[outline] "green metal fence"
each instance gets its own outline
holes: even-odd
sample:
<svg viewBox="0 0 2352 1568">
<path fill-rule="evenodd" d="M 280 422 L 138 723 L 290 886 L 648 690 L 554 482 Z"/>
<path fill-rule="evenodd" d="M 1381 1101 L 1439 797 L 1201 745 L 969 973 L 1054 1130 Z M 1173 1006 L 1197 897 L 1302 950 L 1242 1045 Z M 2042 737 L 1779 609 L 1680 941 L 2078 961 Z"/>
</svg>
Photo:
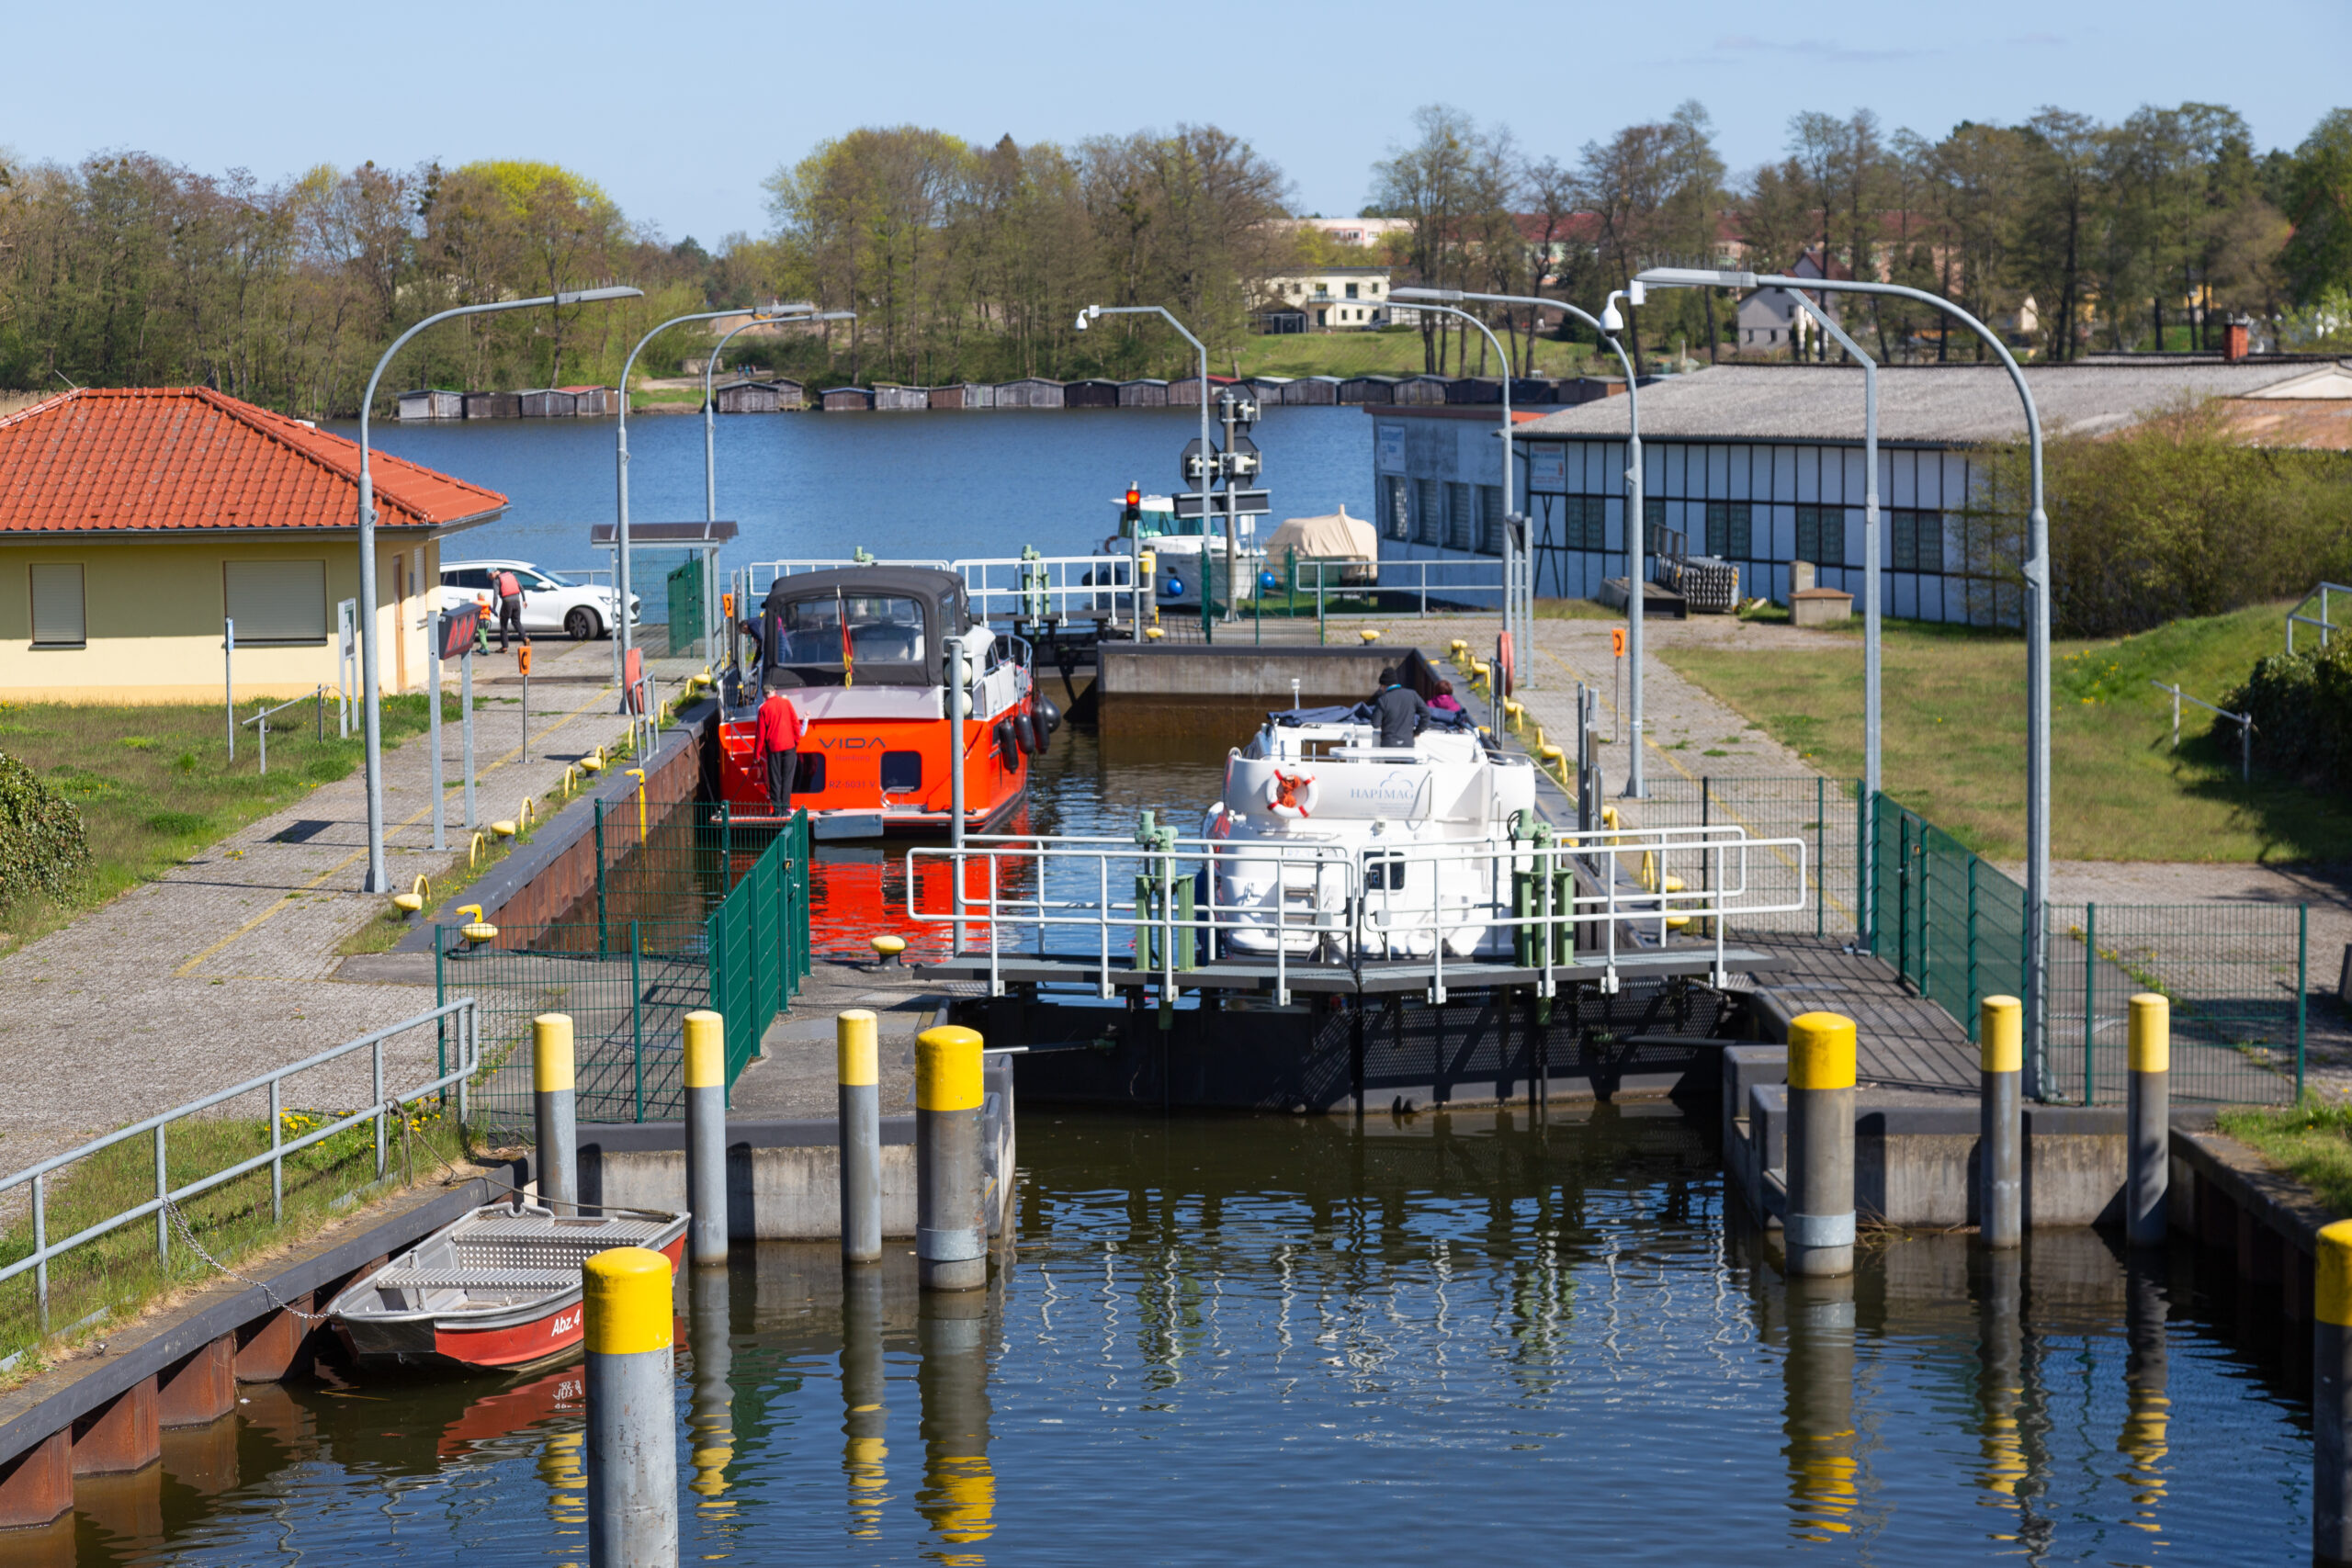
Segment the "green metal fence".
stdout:
<svg viewBox="0 0 2352 1568">
<path fill-rule="evenodd" d="M 564 1012 L 574 1021 L 577 1114 L 582 1122 L 675 1120 L 682 1111 L 683 1024 L 686 1013 L 707 1007 L 726 1018 L 729 1087 L 754 1055 L 768 1023 L 796 995 L 809 968 L 808 821 L 804 811 L 782 829 L 733 826 L 723 807 L 679 813 L 628 846 L 596 882 L 561 919 L 514 945 L 467 943 L 455 927 L 440 928 L 436 948 L 436 996 L 472 995 L 480 1004 L 482 1068 L 472 1100 L 476 1118 L 521 1125 L 533 1115 L 529 1050 L 531 1019 L 544 1012 Z M 616 810 L 594 829 L 635 837 L 635 812 Z"/>
<path fill-rule="evenodd" d="M 2041 1094 L 2046 1101 L 2116 1105 L 2124 1100 L 2127 999 L 2135 993 L 2158 992 L 2172 999 L 2172 1097 L 2182 1101 L 2277 1103 L 2299 1099 L 2304 1077 L 2308 917 L 2305 906 L 2214 902 L 2192 905 L 2051 904 Z M 1876 952 L 1922 996 L 1942 1007 L 1974 1040 L 1984 997 L 2026 994 L 2026 892 L 2018 882 L 1920 817 L 1881 795 L 1876 799 L 1871 875 L 1877 916 Z"/>
<path fill-rule="evenodd" d="M 1860 929 L 1862 848 L 1857 825 L 1860 783 L 1815 775 L 1793 777 L 1670 777 L 1648 779 L 1646 798 L 1625 807 L 1628 820 L 1642 827 L 1739 826 L 1756 839 L 1798 839 L 1806 846 L 1802 862 L 1792 852 L 1756 857 L 1749 866 L 1751 880 L 1762 879 L 1757 890 L 1777 902 L 1803 900 L 1801 909 L 1741 919 L 1741 928 L 1851 940 Z"/>
</svg>

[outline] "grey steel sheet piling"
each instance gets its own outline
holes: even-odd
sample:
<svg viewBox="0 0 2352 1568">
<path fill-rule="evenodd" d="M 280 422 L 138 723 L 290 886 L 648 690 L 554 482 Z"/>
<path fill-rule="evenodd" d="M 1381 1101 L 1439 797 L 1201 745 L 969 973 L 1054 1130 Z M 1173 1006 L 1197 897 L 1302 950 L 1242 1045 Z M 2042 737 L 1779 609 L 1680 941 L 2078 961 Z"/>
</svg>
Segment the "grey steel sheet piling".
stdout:
<svg viewBox="0 0 2352 1568">
<path fill-rule="evenodd" d="M 2023 1009 L 2019 998 L 2005 996 L 1984 997 L 1980 1009 L 1980 1112 L 1978 1216 L 1980 1238 L 1985 1247 L 2005 1249 L 2019 1246 L 2023 1231 L 2023 1154 L 2022 1150 Z"/>
<path fill-rule="evenodd" d="M 838 1100 L 842 1254 L 845 1263 L 877 1263 L 881 1256 L 881 1154 L 876 1013 L 867 1010 L 849 1010 L 837 1014 Z"/>
<path fill-rule="evenodd" d="M 596 1255 L 583 1264 L 588 1532 L 591 1568 L 644 1568 L 678 1562 L 679 1537 L 671 1266 L 661 1253 L 639 1247 L 616 1247 Z"/>
<path fill-rule="evenodd" d="M 2161 1247 L 2167 1241 L 2169 1157 L 2169 1002 L 2161 994 L 2143 993 L 2130 998 L 2128 1032 L 2127 1173 L 2125 1196 L 2127 1240 L 2134 1247 Z"/>
<path fill-rule="evenodd" d="M 541 1201 L 560 1213 L 578 1211 L 574 1044 L 572 1019 L 567 1014 L 548 1013 L 533 1020 L 533 1056 L 538 1193 Z"/>
<path fill-rule="evenodd" d="M 726 1266 L 729 1254 L 729 1222 L 726 1164 L 727 1126 L 724 1021 L 720 1013 L 700 1009 L 684 1018 L 684 1085 L 689 1224 L 687 1259 L 695 1267 Z"/>
<path fill-rule="evenodd" d="M 925 1032 L 918 1037 L 916 1144 L 918 1201 L 917 1249 L 920 1284 L 925 1291 L 967 1291 L 986 1285 L 988 1275 L 986 1228 L 983 1213 L 982 1111 L 983 1097 L 982 1035 L 967 1028 L 945 1026 Z"/>
<path fill-rule="evenodd" d="M 1793 1019 L 1789 1026 L 1787 1211 L 1784 1216 L 1784 1253 L 1790 1276 L 1838 1278 L 1851 1273 L 1854 1238 L 1854 1105 L 1857 1044 L 1855 1021 L 1836 1013 L 1814 1012 Z"/>
</svg>

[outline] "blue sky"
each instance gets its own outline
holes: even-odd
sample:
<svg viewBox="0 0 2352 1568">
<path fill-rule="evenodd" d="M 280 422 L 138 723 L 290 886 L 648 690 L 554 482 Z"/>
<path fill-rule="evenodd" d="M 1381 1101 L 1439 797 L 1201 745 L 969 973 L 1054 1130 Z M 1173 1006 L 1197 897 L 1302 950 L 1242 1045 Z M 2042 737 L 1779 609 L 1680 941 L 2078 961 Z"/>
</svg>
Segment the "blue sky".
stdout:
<svg viewBox="0 0 2352 1568">
<path fill-rule="evenodd" d="M 1524 146 L 1568 159 L 1584 141 L 1696 97 L 1710 108 L 1735 171 L 1778 153 L 1792 112 L 1875 107 L 1885 123 L 1939 135 L 1962 118 L 2013 121 L 2051 102 L 2111 119 L 2144 102 L 2221 101 L 2246 115 L 2262 146 L 2293 146 L 2328 107 L 2352 100 L 2339 69 L 2352 45 L 2352 7 L 2343 0 L 2257 0 L 2221 9 L 2173 0 L 1852 6 L 1855 25 L 1832 24 L 1826 6 L 1788 7 L 1804 19 L 1777 26 L 1765 6 L 1715 4 L 1473 7 L 1370 1 L 1174 7 L 1060 3 L 624 6 L 594 0 L 539 6 L 216 6 L 133 0 L 103 8 L 28 6 L 9 17 L 10 86 L 0 105 L 0 144 L 20 157 L 74 160 L 98 149 L 141 149 L 210 171 L 240 165 L 272 179 L 311 165 L 510 156 L 558 160 L 600 181 L 632 216 L 704 241 L 765 225 L 760 179 L 822 139 L 860 124 L 927 123 L 975 140 L 1075 140 L 1092 133 L 1209 119 L 1244 134 L 1285 169 L 1303 211 L 1353 212 L 1364 198 L 1367 165 L 1407 131 L 1414 107 L 1439 100 L 1513 127 Z M 1204 51 L 1188 45 L 1195 23 L 1222 31 Z"/>
</svg>

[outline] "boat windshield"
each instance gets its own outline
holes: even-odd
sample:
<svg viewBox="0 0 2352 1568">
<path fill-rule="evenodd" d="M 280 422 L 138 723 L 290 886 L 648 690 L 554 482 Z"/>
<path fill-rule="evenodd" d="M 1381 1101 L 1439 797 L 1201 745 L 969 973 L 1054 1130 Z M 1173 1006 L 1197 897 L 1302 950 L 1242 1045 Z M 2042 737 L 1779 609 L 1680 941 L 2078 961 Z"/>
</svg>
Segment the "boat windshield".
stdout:
<svg viewBox="0 0 2352 1568">
<path fill-rule="evenodd" d="M 855 662 L 911 663 L 922 660 L 924 621 L 920 603 L 911 597 L 861 594 L 795 601 L 783 605 L 777 617 L 780 639 L 776 663 L 841 667 L 842 661 L 842 623 L 846 615 L 851 657 Z"/>
</svg>

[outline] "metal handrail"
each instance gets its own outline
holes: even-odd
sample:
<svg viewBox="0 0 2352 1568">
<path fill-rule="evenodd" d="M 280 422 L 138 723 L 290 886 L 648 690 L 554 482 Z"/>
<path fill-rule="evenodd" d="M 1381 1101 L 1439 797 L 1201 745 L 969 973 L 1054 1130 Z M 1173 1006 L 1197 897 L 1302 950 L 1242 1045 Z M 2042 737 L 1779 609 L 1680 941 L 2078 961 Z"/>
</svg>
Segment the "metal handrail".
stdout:
<svg viewBox="0 0 2352 1568">
<path fill-rule="evenodd" d="M 169 1260 L 169 1207 L 266 1166 L 272 1168 L 272 1221 L 283 1218 L 283 1160 L 371 1116 L 376 1123 L 376 1179 L 380 1182 L 387 1171 L 390 1116 L 393 1106 L 403 1106 L 455 1087 L 461 1125 L 467 1115 L 467 1083 L 480 1065 L 479 1018 L 473 998 L 464 998 L 137 1122 L 0 1179 L 0 1194 L 30 1182 L 35 1246 L 29 1255 L 0 1268 L 0 1281 L 34 1270 L 41 1331 L 47 1334 L 50 1260 L 140 1218 L 155 1215 L 158 1262 Z M 125 1141 L 146 1134 L 153 1135 L 157 1195 L 52 1244 L 46 1237 L 46 1178 L 62 1168 Z M 271 1149 L 175 1189 L 168 1184 L 166 1128 L 171 1122 L 264 1089 L 269 1089 Z M 289 1077 L 370 1047 L 373 1051 L 374 1104 L 288 1142 L 283 1135 L 282 1086 Z M 383 1045 L 403 1032 L 458 1018 L 458 1066 L 406 1093 L 388 1098 L 384 1091 Z"/>
<path fill-rule="evenodd" d="M 2321 635 L 2321 645 L 2324 649 L 2329 646 L 2329 637 L 2333 630 L 2344 629 L 2330 620 L 2330 595 L 2334 592 L 2343 592 L 2352 596 L 2352 587 L 2322 581 L 2286 614 L 2286 650 L 2290 656 L 2295 652 L 2294 626 L 2299 624 L 2319 627 Z M 2319 598 L 2321 605 L 2319 616 L 2315 619 L 2301 613 L 2313 598 Z"/>
<path fill-rule="evenodd" d="M 967 598 L 982 619 L 1001 603 L 1003 614 L 1015 620 L 1066 624 L 1074 616 L 1092 620 L 1107 610 L 1110 620 L 1133 624 L 1144 593 L 1131 557 L 1124 555 L 1086 555 L 956 558 L 802 558 L 751 563 L 744 575 L 749 596 L 756 601 L 779 579 L 821 570 L 870 566 L 908 567 L 955 571 L 966 581 Z M 1087 574 L 1102 579 L 1091 582 L 1075 580 Z M 1009 582 L 998 580 L 1006 571 L 1012 576 Z"/>
<path fill-rule="evenodd" d="M 2241 731 L 2242 782 L 2250 784 L 2251 773 L 2250 739 L 2256 726 L 2251 714 L 2233 712 L 2188 694 L 2177 683 L 2168 683 L 2150 678 L 2150 684 L 2171 694 L 2173 698 L 2171 750 L 2177 751 L 2180 740 L 2181 705 L 2184 701 L 2237 723 Z"/>
<path fill-rule="evenodd" d="M 1155 968 L 1164 989 L 1172 989 L 1192 963 L 1177 963 L 1177 947 L 1225 931 L 1270 934 L 1277 1001 L 1287 1001 L 1294 943 L 1313 953 L 1339 946 L 1341 963 L 1359 973 L 1365 958 L 1427 960 L 1430 995 L 1443 1000 L 1449 961 L 1458 976 L 1494 961 L 1447 953 L 1447 938 L 1469 926 L 1531 933 L 1542 954 L 1538 995 L 1554 995 L 1562 936 L 1593 927 L 1604 993 L 1620 988 L 1619 924 L 1654 925 L 1661 946 L 1676 925 L 1703 920 L 1712 931 L 1713 976 L 1724 983 L 1724 931 L 1731 918 L 1801 909 L 1806 847 L 1802 838 L 1756 839 L 1736 825 L 1564 832 L 1547 840 L 1374 844 L 1172 837 L 1153 847 L 1103 836 L 973 836 L 963 847 L 914 848 L 908 852 L 908 914 L 918 921 L 986 927 L 990 995 L 1001 995 L 1005 931 L 1033 934 L 1035 954 L 1047 957 L 1046 931 L 1057 926 L 1093 931 L 1093 979 L 1099 997 L 1113 996 L 1113 929 L 1152 933 L 1159 962 L 1138 951 L 1135 966 Z M 1273 864 L 1271 902 L 1220 903 L 1212 875 L 1208 899 L 1187 917 L 1176 912 L 1175 885 L 1222 861 Z M 1749 857 L 1758 851 L 1795 862 L 1799 892 L 1792 902 L 1750 893 Z M 953 895 L 946 909 L 923 908 L 923 860 L 949 862 Z M 1438 868 L 1466 865 L 1485 894 L 1474 903 L 1439 893 Z M 1075 881 L 1094 884 L 1092 897 L 1052 895 L 1046 872 L 1052 863 L 1080 871 Z M 1516 912 L 1520 874 L 1534 874 L 1543 907 L 1524 916 Z M 1140 898 L 1112 896 L 1114 865 L 1122 880 L 1140 875 L 1150 891 Z M 1580 868 L 1599 884 L 1599 891 L 1558 894 L 1562 877 Z M 967 891 L 972 863 L 987 867 L 984 897 Z M 1698 873 L 1695 886 L 1668 890 L 1677 866 Z M 1310 893 L 1312 901 L 1296 909 L 1287 893 Z M 1424 868 L 1391 880 L 1389 867 Z M 1429 942 L 1426 954 L 1408 951 L 1420 939 Z"/>
</svg>

